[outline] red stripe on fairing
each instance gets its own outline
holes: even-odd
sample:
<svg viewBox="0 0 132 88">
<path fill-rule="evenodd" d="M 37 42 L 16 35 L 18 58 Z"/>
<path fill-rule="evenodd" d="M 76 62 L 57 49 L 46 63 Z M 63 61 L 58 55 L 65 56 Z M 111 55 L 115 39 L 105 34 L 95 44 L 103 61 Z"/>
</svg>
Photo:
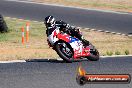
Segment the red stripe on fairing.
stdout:
<svg viewBox="0 0 132 88">
<path fill-rule="evenodd" d="M 53 37 L 55 37 L 57 34 L 55 30 Z"/>
<path fill-rule="evenodd" d="M 86 51 L 90 51 L 90 48 L 86 47 L 87 48 L 82 48 L 82 52 L 79 52 L 80 49 L 74 51 L 74 58 L 77 59 L 79 58 L 77 57 L 85 56 L 89 56 L 90 54 L 90 52 L 84 52 Z"/>
<path fill-rule="evenodd" d="M 59 33 L 60 34 L 57 34 L 58 39 L 64 40 L 65 42 L 69 42 L 70 41 L 69 37 L 71 36 L 67 35 L 63 35 Z"/>
</svg>

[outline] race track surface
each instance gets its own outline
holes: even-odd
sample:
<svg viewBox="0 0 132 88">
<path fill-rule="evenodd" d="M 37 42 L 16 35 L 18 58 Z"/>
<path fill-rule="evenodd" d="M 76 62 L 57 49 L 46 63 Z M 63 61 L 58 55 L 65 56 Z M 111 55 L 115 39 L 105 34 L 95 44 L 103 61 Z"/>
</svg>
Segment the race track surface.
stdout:
<svg viewBox="0 0 132 88">
<path fill-rule="evenodd" d="M 0 66 L 0 88 L 132 88 L 132 82 L 129 84 L 87 84 L 83 86 L 80 87 L 76 82 L 76 78 L 77 70 L 78 67 L 80 62 L 66 63 L 62 61 L 48 60 L 37 60 L 35 59 L 31 61 L 27 61 L 26 63 L 1 63 Z M 132 15 L 130 14 L 119 14 L 115 13 L 90 10 L 71 8 L 62 7 L 47 5 L 43 5 L 30 3 L 26 3 L 7 1 L 1 0 L 0 3 L 0 14 L 2 14 L 5 16 L 20 18 L 34 20 L 39 21 L 43 21 L 44 17 L 48 15 L 52 15 L 56 17 L 57 19 L 61 19 L 73 25 L 84 27 L 94 28 L 104 30 L 129 34 L 132 34 Z M 128 74 L 132 75 L 132 57 L 113 57 L 109 58 L 101 58 L 100 61 L 93 62 L 89 61 L 82 61 L 82 67 L 89 73 L 104 74 L 102 73 L 108 74 L 112 73 L 113 74 Z"/>
<path fill-rule="evenodd" d="M 65 63 L 63 61 L 59 61 L 51 60 L 50 61 L 46 60 L 35 60 L 34 58 L 34 60 L 23 63 L 6 63 L 0 64 L 0 88 L 132 88 L 132 82 L 129 84 L 87 84 L 83 86 L 81 86 L 76 83 L 76 79 L 77 69 L 80 63 L 81 62 Z M 110 57 L 112 58 L 101 58 L 100 61 L 93 62 L 89 61 L 81 61 L 82 66 L 87 72 L 88 73 L 92 74 L 93 73 L 104 74 L 102 73 L 109 74 L 130 74 L 132 77 L 132 57 L 122 57 L 114 58 Z"/>
<path fill-rule="evenodd" d="M 128 34 L 132 34 L 132 14 L 119 13 L 111 12 L 107 12 L 95 10 L 88 10 L 84 9 L 70 8 L 57 6 L 47 5 L 28 3 L 18 2 L 10 1 L 0 0 L 0 14 L 2 14 L 5 16 L 20 18 L 34 20 L 39 21 L 43 21 L 44 18 L 48 15 L 53 15 L 58 20 L 62 19 L 61 20 L 67 21 L 66 22 L 71 24 L 71 25 L 84 27 L 93 28 L 100 30 L 115 32 L 123 33 Z M 17 0 L 20 1 L 22 0 Z"/>
</svg>

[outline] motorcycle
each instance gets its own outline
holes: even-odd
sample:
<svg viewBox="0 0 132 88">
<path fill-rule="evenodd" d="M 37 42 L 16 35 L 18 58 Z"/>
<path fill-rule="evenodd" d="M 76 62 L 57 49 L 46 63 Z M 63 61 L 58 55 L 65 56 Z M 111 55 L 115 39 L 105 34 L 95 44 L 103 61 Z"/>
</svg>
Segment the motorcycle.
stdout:
<svg viewBox="0 0 132 88">
<path fill-rule="evenodd" d="M 67 62 L 73 62 L 73 61 L 81 59 L 86 58 L 91 61 L 98 61 L 99 59 L 99 53 L 97 49 L 90 43 L 88 44 L 90 45 L 84 46 L 82 42 L 83 41 L 81 41 L 77 38 L 72 36 L 67 33 L 65 33 L 59 30 L 59 27 L 56 27 L 58 28 L 54 28 L 56 29 L 52 31 L 50 35 L 48 35 L 47 40 L 49 47 L 52 47 L 63 60 Z"/>
</svg>

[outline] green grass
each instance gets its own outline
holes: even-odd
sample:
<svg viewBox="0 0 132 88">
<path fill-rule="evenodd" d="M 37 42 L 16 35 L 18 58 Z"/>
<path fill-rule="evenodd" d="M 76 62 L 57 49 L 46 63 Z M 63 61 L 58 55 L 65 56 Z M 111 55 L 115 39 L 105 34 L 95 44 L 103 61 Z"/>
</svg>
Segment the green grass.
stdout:
<svg viewBox="0 0 132 88">
<path fill-rule="evenodd" d="M 5 42 L 6 41 L 10 42 L 15 41 L 21 42 L 21 35 L 22 31 L 21 33 L 21 27 L 24 27 L 26 33 L 26 22 L 28 21 L 21 20 L 11 19 L 10 21 L 10 18 L 5 18 L 5 20 L 8 26 L 9 30 L 9 32 L 7 33 L 3 33 L 5 34 L 1 33 L 0 36 L 0 42 Z M 34 38 L 39 38 L 44 36 L 45 28 L 43 23 L 31 22 L 30 27 L 30 36 L 32 36 Z M 26 37 L 26 34 L 25 35 Z"/>
<path fill-rule="evenodd" d="M 130 55 L 129 50 L 125 50 L 125 55 L 129 55 L 129 53 Z"/>
</svg>

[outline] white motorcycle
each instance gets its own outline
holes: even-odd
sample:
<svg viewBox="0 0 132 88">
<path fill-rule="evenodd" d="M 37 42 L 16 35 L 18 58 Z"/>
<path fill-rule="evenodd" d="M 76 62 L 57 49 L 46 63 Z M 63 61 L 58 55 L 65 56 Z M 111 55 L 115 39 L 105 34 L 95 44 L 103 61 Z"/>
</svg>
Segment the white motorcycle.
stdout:
<svg viewBox="0 0 132 88">
<path fill-rule="evenodd" d="M 96 61 L 99 60 L 99 53 L 97 49 L 90 43 L 88 46 L 84 46 L 82 42 L 82 40 L 81 42 L 78 38 L 70 36 L 70 35 L 59 30 L 59 27 L 55 28 L 57 29 L 54 29 L 50 35 L 48 35 L 47 41 L 49 46 L 53 48 L 62 59 L 67 62 L 72 62 L 72 61 L 81 59 L 86 58 L 92 61 Z"/>
</svg>

